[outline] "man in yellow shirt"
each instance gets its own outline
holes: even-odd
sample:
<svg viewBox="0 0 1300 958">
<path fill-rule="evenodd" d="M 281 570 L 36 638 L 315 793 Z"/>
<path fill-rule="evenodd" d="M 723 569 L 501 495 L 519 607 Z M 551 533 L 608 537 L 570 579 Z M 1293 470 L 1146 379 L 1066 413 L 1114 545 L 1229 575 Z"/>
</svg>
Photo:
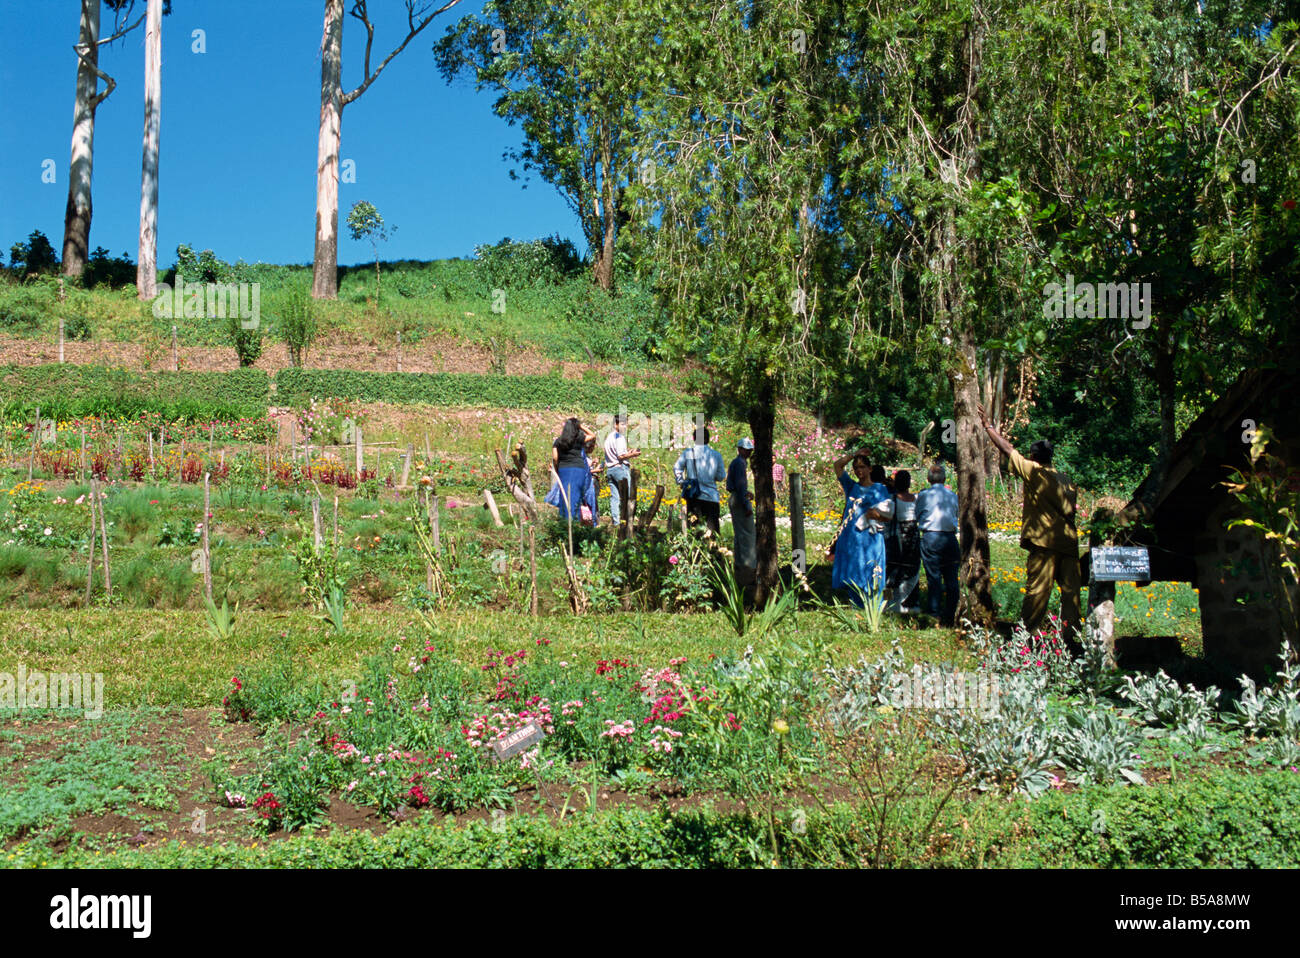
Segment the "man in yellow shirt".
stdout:
<svg viewBox="0 0 1300 958">
<path fill-rule="evenodd" d="M 988 420 L 984 408 L 979 406 L 981 424 L 996 447 L 1009 458 L 1010 471 L 1025 481 L 1020 546 L 1028 551 L 1026 589 L 1022 609 L 1022 621 L 1031 632 L 1039 628 L 1046 614 L 1053 583 L 1060 585 L 1063 623 L 1062 637 L 1076 654 L 1082 650 L 1077 638 L 1080 632 L 1080 594 L 1081 586 L 1075 518 L 1077 491 L 1069 479 L 1051 467 L 1054 449 L 1050 441 L 1041 439 L 1031 444 L 1029 458 L 1020 455 Z"/>
</svg>

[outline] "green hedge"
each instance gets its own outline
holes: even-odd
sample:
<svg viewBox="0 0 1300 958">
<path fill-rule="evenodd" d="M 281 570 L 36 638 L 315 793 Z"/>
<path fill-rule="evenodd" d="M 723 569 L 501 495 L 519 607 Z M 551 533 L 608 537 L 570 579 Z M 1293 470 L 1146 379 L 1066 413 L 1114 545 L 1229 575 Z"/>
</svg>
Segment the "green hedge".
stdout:
<svg viewBox="0 0 1300 958">
<path fill-rule="evenodd" d="M 498 374 L 407 373 L 339 370 L 284 369 L 276 377 L 277 402 L 285 405 L 302 404 L 313 398 L 334 397 L 356 401 L 460 407 L 476 406 L 562 410 L 568 412 L 616 412 L 622 403 L 631 412 L 692 412 L 700 405 L 689 396 L 667 390 L 626 388 L 585 380 L 569 380 L 554 376 L 510 376 Z"/>
<path fill-rule="evenodd" d="M 1006 864 L 1028 867 L 1133 867 L 1194 868 L 1295 867 L 1300 864 L 1300 773 L 1279 770 L 1253 774 L 1225 770 L 1163 786 L 1093 788 L 1070 794 L 1055 793 L 1034 802 L 1031 807 L 1032 840 L 1014 851 Z"/>
<path fill-rule="evenodd" d="M 156 372 L 140 373 L 102 367 L 65 364 L 53 364 L 38 366 L 0 366 L 0 400 L 6 418 L 31 419 L 39 406 L 42 417 L 69 419 L 90 415 L 130 419 L 144 412 L 155 412 L 170 420 L 202 421 L 266 416 L 270 397 L 270 379 L 263 370 L 246 369 L 230 372 Z"/>
<path fill-rule="evenodd" d="M 154 849 L 122 850 L 104 855 L 78 848 L 59 856 L 43 843 L 20 844 L 0 855 L 0 867 L 200 868 L 217 867 L 433 868 L 448 867 L 511 868 L 710 867 L 736 868 L 766 866 L 768 840 L 763 823 L 746 815 L 708 810 L 655 811 L 621 808 L 581 816 L 561 826 L 545 818 L 509 815 L 499 831 L 478 822 L 462 828 L 449 821 L 401 826 L 379 836 L 364 830 L 294 837 L 254 847 L 230 843 L 189 847 L 173 841 Z M 1282 770 L 1253 774 L 1218 769 L 1202 777 L 1161 786 L 1090 788 L 1009 804 L 984 797 L 984 814 L 971 815 L 973 804 L 954 803 L 942 814 L 937 831 L 952 833 L 973 825 L 981 834 L 965 845 L 918 864 L 947 866 L 1042 867 L 1295 867 L 1300 864 L 1300 774 Z M 855 866 L 871 859 L 872 822 L 865 810 L 839 804 L 828 811 L 810 810 L 803 835 L 795 836 L 785 813 L 779 828 L 782 864 L 788 867 Z"/>
</svg>

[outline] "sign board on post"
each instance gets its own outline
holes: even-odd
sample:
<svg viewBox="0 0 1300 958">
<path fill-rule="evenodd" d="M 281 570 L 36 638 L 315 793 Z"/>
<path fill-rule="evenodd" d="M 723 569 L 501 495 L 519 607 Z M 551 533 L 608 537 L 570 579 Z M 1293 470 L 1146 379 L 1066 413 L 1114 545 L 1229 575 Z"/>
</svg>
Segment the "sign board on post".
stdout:
<svg viewBox="0 0 1300 958">
<path fill-rule="evenodd" d="M 496 761 L 500 761 L 528 749 L 545 738 L 545 732 L 538 726 L 531 722 L 519 729 L 491 743 L 492 755 Z"/>
<path fill-rule="evenodd" d="M 1151 573 L 1149 552 L 1146 547 L 1092 547 L 1092 581 L 1149 581 Z"/>
</svg>

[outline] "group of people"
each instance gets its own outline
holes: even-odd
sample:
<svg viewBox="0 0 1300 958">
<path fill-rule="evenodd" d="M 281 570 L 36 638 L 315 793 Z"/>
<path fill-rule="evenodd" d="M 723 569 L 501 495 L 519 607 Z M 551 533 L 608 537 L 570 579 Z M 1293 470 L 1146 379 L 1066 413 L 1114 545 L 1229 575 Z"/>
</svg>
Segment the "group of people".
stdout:
<svg viewBox="0 0 1300 958">
<path fill-rule="evenodd" d="M 833 465 L 847 500 L 833 544 L 832 589 L 847 589 L 851 601 L 880 600 L 887 589 L 892 591 L 885 608 L 904 613 L 917 611 L 918 563 L 924 567 L 927 580 L 927 612 L 946 626 L 953 626 L 959 598 L 958 568 L 961 560 L 957 495 L 945 485 L 946 470 L 937 463 L 928 469 L 928 488 L 912 495 L 910 474 L 903 469 L 887 479 L 884 466 L 871 464 L 868 454 L 861 451 L 844 456 Z M 1074 652 L 1081 651 L 1077 639 L 1081 625 L 1080 596 L 1081 584 L 1075 516 L 1078 492 L 1068 478 L 1053 468 L 1054 446 L 1044 438 L 1031 444 L 1028 457 L 1021 455 L 988 420 L 983 407 L 979 408 L 981 424 L 996 448 L 1008 458 L 1010 472 L 1025 482 L 1020 546 L 1027 551 L 1027 582 L 1020 617 L 1030 632 L 1043 625 L 1053 584 L 1061 586 L 1063 637 Z M 845 469 L 851 460 L 854 478 Z"/>
<path fill-rule="evenodd" d="M 832 465 L 847 500 L 828 555 L 833 558 L 831 589 L 845 590 L 856 604 L 884 599 L 888 610 L 906 614 L 920 611 L 919 572 L 924 567 L 927 583 L 925 611 L 946 626 L 954 625 L 959 596 L 958 496 L 946 485 L 947 471 L 938 462 L 927 469 L 927 487 L 913 494 L 910 473 L 901 469 L 891 476 L 864 451 L 844 455 Z M 1022 619 L 1030 630 L 1038 628 L 1045 617 L 1053 583 L 1061 586 L 1064 635 L 1073 648 L 1080 628 L 1080 581 L 1075 514 L 1077 492 L 1069 479 L 1051 467 L 1054 451 L 1050 440 L 1035 441 L 1025 458 L 988 421 L 981 406 L 980 421 L 994 445 L 1008 457 L 1010 471 L 1025 482 L 1021 544 L 1029 553 Z M 714 536 L 719 533 L 721 497 L 718 484 L 727 492 L 734 533 L 735 568 L 738 582 L 745 586 L 755 579 L 757 564 L 755 516 L 747 475 L 755 447 L 751 438 L 741 438 L 730 466 L 710 444 L 710 430 L 700 425 L 693 446 L 682 451 L 672 469 L 690 514 Z M 552 462 L 555 480 L 545 501 L 570 517 L 597 524 L 597 481 L 602 471 L 609 483 L 611 517 L 616 524 L 622 521 L 622 502 L 630 477 L 629 463 L 642 453 L 626 445 L 627 416 L 620 413 L 604 443 L 602 456 L 593 459 L 598 436 L 573 417 L 564 421 L 553 445 Z"/>
<path fill-rule="evenodd" d="M 829 553 L 833 558 L 831 589 L 846 589 L 854 604 L 884 598 L 885 589 L 891 591 L 885 608 L 902 613 L 918 612 L 920 566 L 924 566 L 928 584 L 927 611 L 945 624 L 952 624 L 957 608 L 960 549 L 957 539 L 957 497 L 945 484 L 946 470 L 938 463 L 928 470 L 929 487 L 913 495 L 910 472 L 901 469 L 889 478 L 882 464 L 873 465 L 864 450 L 837 459 L 833 466 L 847 501 Z M 850 478 L 845 466 L 852 462 L 854 478 Z"/>
</svg>

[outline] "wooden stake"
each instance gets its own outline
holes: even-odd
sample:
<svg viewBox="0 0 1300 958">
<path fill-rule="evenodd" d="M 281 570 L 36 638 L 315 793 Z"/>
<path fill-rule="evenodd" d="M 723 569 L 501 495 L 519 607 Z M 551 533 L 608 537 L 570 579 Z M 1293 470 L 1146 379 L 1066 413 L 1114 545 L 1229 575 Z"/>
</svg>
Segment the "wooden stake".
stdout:
<svg viewBox="0 0 1300 958">
<path fill-rule="evenodd" d="M 402 342 L 401 331 L 397 330 L 397 370 L 400 374 L 402 370 L 402 354 L 401 350 Z"/>
<path fill-rule="evenodd" d="M 95 559 L 96 545 L 95 539 L 96 533 L 96 517 L 94 505 L 94 492 L 96 484 L 92 477 L 91 484 L 91 492 L 88 497 L 88 503 L 91 521 L 88 542 L 88 561 L 85 603 L 89 605 L 92 597 L 93 579 L 93 567 Z"/>
<path fill-rule="evenodd" d="M 205 594 L 210 602 L 212 599 L 212 580 L 210 556 L 209 533 L 211 511 L 210 506 L 210 473 L 204 473 L 204 513 L 202 529 L 203 567 Z"/>
<path fill-rule="evenodd" d="M 172 365 L 173 371 L 178 371 L 178 355 L 177 326 L 173 324 L 171 329 L 172 345 Z"/>
<path fill-rule="evenodd" d="M 433 543 L 433 547 L 436 554 L 441 554 L 440 533 L 440 522 L 439 499 L 437 496 L 431 496 L 430 503 L 429 520 Z"/>
<path fill-rule="evenodd" d="M 501 518 L 497 504 L 493 495 L 489 489 L 484 489 L 484 499 L 496 527 L 504 527 L 504 523 Z"/>
<path fill-rule="evenodd" d="M 80 450 L 79 463 L 79 481 L 84 481 L 86 467 L 85 444 L 85 426 L 84 421 L 81 424 Z"/>
<path fill-rule="evenodd" d="M 362 431 L 360 427 L 355 427 L 355 470 L 358 482 L 361 480 L 361 474 L 364 468 L 364 448 Z"/>
<path fill-rule="evenodd" d="M 336 558 L 337 557 L 339 545 L 338 524 L 338 510 L 339 500 L 337 491 L 334 496 L 333 511 L 333 547 Z"/>
<path fill-rule="evenodd" d="M 313 522 L 314 545 L 317 552 L 321 549 L 323 542 L 320 508 L 320 499 L 317 497 L 312 500 Z"/>
<path fill-rule="evenodd" d="M 534 616 L 538 615 L 539 607 L 538 602 L 537 573 L 535 539 L 535 526 L 529 525 L 529 553 L 530 587 L 531 591 L 530 600 L 530 613 Z"/>
<path fill-rule="evenodd" d="M 407 450 L 403 464 L 399 487 L 404 489 L 408 487 L 409 483 L 410 471 L 414 453 L 414 444 L 408 444 Z"/>
<path fill-rule="evenodd" d="M 40 425 L 41 421 L 40 416 L 40 407 L 38 406 L 36 412 L 36 421 L 33 431 L 32 442 L 29 453 L 28 481 L 32 481 L 34 468 L 34 456 L 37 442 L 39 441 Z"/>
<path fill-rule="evenodd" d="M 149 448 L 149 465 L 151 479 L 155 474 L 155 461 L 153 435 L 151 429 L 148 434 Z"/>
<path fill-rule="evenodd" d="M 790 509 L 792 552 L 792 566 L 798 573 L 805 573 L 807 568 L 804 517 L 803 488 L 802 475 L 796 471 L 789 474 L 790 498 Z"/>
<path fill-rule="evenodd" d="M 105 591 L 107 597 L 111 598 L 112 590 L 106 517 L 103 499 L 98 492 L 98 482 L 97 484 L 96 505 L 98 512 L 102 551 Z"/>
<path fill-rule="evenodd" d="M 58 360 L 61 365 L 65 362 L 64 339 L 64 318 L 60 315 L 58 325 Z M 62 278 L 59 283 L 62 284 Z"/>
</svg>

